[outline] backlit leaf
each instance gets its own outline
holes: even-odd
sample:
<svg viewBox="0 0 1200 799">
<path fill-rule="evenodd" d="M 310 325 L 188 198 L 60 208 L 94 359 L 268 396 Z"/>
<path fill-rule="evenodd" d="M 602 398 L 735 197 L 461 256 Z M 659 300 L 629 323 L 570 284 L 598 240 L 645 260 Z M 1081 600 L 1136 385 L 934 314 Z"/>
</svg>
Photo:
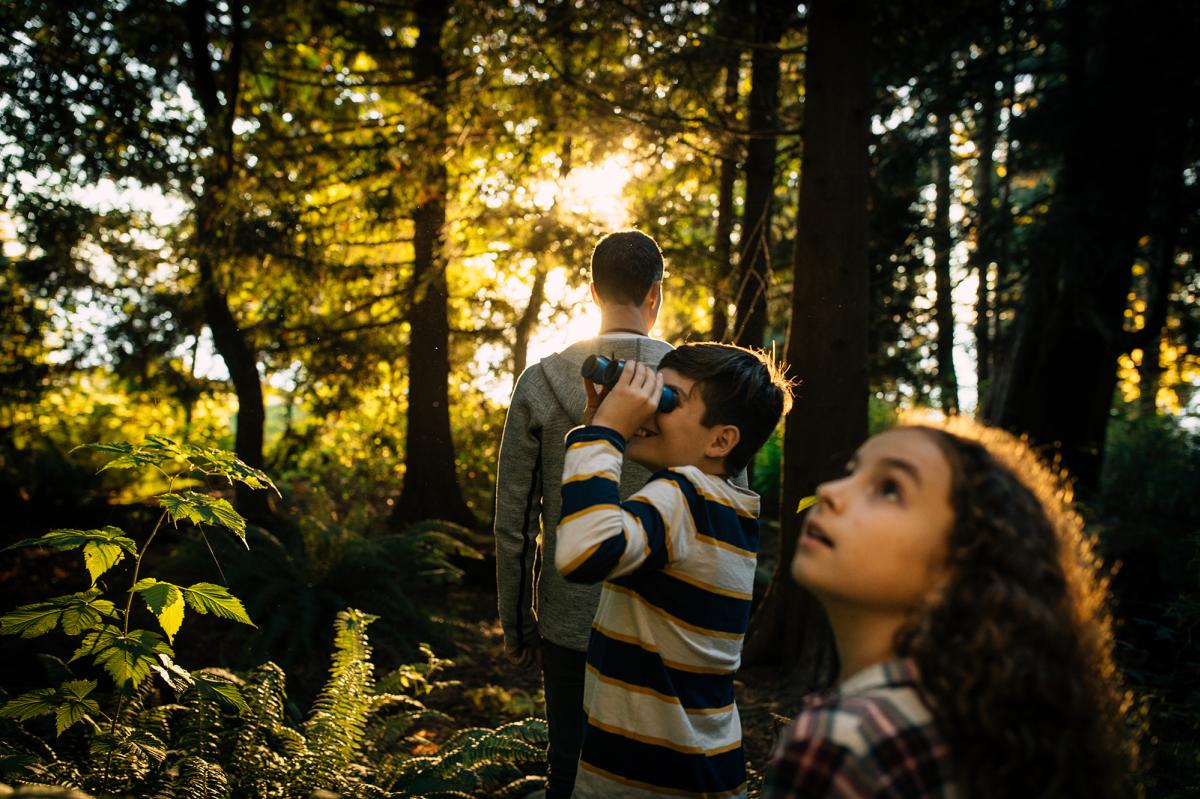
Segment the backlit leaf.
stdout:
<svg viewBox="0 0 1200 799">
<path fill-rule="evenodd" d="M 61 622 L 64 632 L 71 635 L 77 635 L 100 624 L 104 618 L 114 616 L 116 611 L 114 603 L 100 598 L 100 590 L 93 588 L 87 591 L 68 595 L 20 607 L 0 618 L 0 634 L 16 634 L 28 639 L 51 632 Z"/>
<path fill-rule="evenodd" d="M 83 552 L 86 567 L 91 577 L 92 585 L 106 572 L 122 560 L 125 553 L 122 547 L 115 544 L 92 541 L 85 544 Z"/>
<path fill-rule="evenodd" d="M 23 694 L 5 703 L 0 709 L 0 718 L 11 718 L 21 721 L 27 720 L 42 715 L 52 714 L 56 711 L 58 694 L 57 690 L 52 688 L 43 688 Z"/>
<path fill-rule="evenodd" d="M 196 671 L 191 674 L 195 684 L 195 689 L 225 705 L 237 710 L 240 714 L 249 713 L 249 707 L 244 698 L 239 687 L 232 678 L 222 676 L 211 671 Z"/>
<path fill-rule="evenodd" d="M 184 597 L 188 605 L 198 612 L 211 614 L 255 627 L 247 614 L 241 601 L 229 593 L 228 589 L 223 586 L 209 583 L 198 583 L 183 589 Z"/>
<path fill-rule="evenodd" d="M 131 684 L 135 687 L 150 674 L 156 663 L 158 653 L 173 656 L 173 651 L 157 634 L 144 630 L 134 630 L 126 634 L 116 627 L 107 625 L 99 630 L 88 633 L 71 659 L 73 661 L 85 656 L 93 656 L 93 662 L 107 671 L 119 687 L 123 688 Z"/>
<path fill-rule="evenodd" d="M 164 507 L 175 523 L 185 519 L 199 525 L 219 525 L 231 530 L 248 547 L 245 536 L 246 522 L 227 500 L 189 491 L 179 493 L 166 493 L 159 497 L 160 504 Z"/>
<path fill-rule="evenodd" d="M 127 442 L 113 442 L 109 443 L 92 443 L 83 445 L 74 449 L 87 449 L 115 456 L 106 463 L 99 471 L 103 471 L 112 468 L 139 468 L 149 466 L 158 466 L 170 459 L 170 455 L 160 448 L 136 446 Z"/>
<path fill-rule="evenodd" d="M 84 530 L 66 529 L 53 530 L 40 537 L 24 539 L 6 547 L 2 551 L 18 548 L 36 546 L 64 550 L 70 550 L 93 543 L 116 547 L 128 554 L 136 554 L 136 542 L 129 538 L 117 527 L 107 526 L 101 529 Z"/>
<path fill-rule="evenodd" d="M 184 619 L 185 607 L 182 589 L 170 583 L 158 581 L 152 578 L 146 578 L 138 582 L 133 588 L 142 598 L 151 612 L 155 615 L 171 644 Z"/>
<path fill-rule="evenodd" d="M 100 710 L 98 703 L 86 697 L 98 686 L 95 681 L 81 681 L 64 682 L 59 689 L 59 698 L 62 702 L 56 710 L 56 731 L 59 736 L 71 726 L 92 714 L 98 714 Z"/>
</svg>

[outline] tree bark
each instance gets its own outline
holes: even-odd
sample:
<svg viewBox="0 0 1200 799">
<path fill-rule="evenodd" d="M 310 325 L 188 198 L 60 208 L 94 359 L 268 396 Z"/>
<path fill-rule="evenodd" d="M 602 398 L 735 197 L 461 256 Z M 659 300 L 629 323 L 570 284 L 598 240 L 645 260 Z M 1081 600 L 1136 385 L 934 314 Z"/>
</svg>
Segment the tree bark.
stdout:
<svg viewBox="0 0 1200 799">
<path fill-rule="evenodd" d="M 868 263 L 866 234 L 870 84 L 870 37 L 864 0 L 815 0 L 810 7 L 806 87 L 805 138 L 798 215 L 791 318 L 786 354 L 794 376 L 800 379 L 795 406 L 786 421 L 781 508 L 781 550 L 778 568 L 763 603 L 752 620 L 744 657 L 749 662 L 774 661 L 794 673 L 802 688 L 811 689 L 827 682 L 836 672 L 836 657 L 826 619 L 817 602 L 791 579 L 790 569 L 802 518 L 795 510 L 801 497 L 812 494 L 818 484 L 839 474 L 843 464 L 867 435 L 867 373 Z"/>
<path fill-rule="evenodd" d="M 726 133 L 722 148 L 722 154 L 719 160 L 719 181 L 717 219 L 715 238 L 715 268 L 713 320 L 710 338 L 715 341 L 724 341 L 729 335 L 729 322 L 727 308 L 730 298 L 730 279 L 733 272 L 733 254 L 731 237 L 736 219 L 734 200 L 740 142 L 734 134 Z M 738 14 L 731 1 L 721 5 L 723 35 L 730 40 L 726 46 L 723 75 L 722 109 L 729 126 L 734 125 L 739 96 L 738 89 L 742 50 L 734 42 L 738 34 Z"/>
<path fill-rule="evenodd" d="M 994 194 L 994 152 L 996 140 L 995 79 L 992 69 L 984 68 L 984 77 L 980 80 L 981 102 L 977 124 L 979 152 L 973 185 L 976 198 L 974 270 L 978 280 L 974 331 L 976 347 L 977 405 L 991 378 L 992 345 L 991 324 L 992 319 L 991 266 L 996 258 L 994 245 L 995 217 L 992 206 Z"/>
<path fill-rule="evenodd" d="M 196 98 L 204 114 L 207 136 L 213 146 L 214 154 L 204 177 L 204 187 L 195 209 L 195 252 L 205 321 L 213 336 L 214 347 L 225 363 L 238 401 L 235 436 L 235 454 L 248 465 L 258 469 L 263 466 L 265 407 L 256 351 L 251 341 L 242 333 L 217 274 L 226 235 L 222 229 L 221 208 L 225 192 L 233 176 L 235 138 L 231 128 L 237 112 L 240 83 L 242 40 L 244 33 L 244 6 L 238 2 L 233 5 L 230 55 L 223 67 L 223 75 L 216 74 L 211 63 L 207 0 L 188 0 L 186 8 L 189 42 L 189 57 Z M 269 518 L 270 510 L 266 491 L 253 491 L 240 483 L 234 488 L 238 511 L 251 520 L 262 521 Z M 218 81 L 224 77 L 225 105 L 218 98 Z"/>
<path fill-rule="evenodd" d="M 1116 361 L 1125 344 L 1123 322 L 1138 239 L 1144 232 L 1154 140 L 1151 123 L 1158 109 L 1172 102 L 1170 82 L 1160 77 L 1173 50 L 1162 41 L 1172 38 L 1166 5 L 1146 9 L 1128 0 L 1093 7 L 1071 4 L 1064 12 L 1064 45 L 1068 57 L 1066 105 L 1058 147 L 1063 154 L 1063 165 L 1043 237 L 1036 247 L 1021 302 L 1011 370 L 991 421 L 1047 447 L 1059 446 L 1063 463 L 1084 493 L 1097 485 L 1116 378 Z M 1120 114 L 1112 114 L 1111 98 L 1127 98 Z"/>
<path fill-rule="evenodd" d="M 1176 268 L 1176 252 L 1185 216 L 1183 173 L 1186 161 L 1186 149 L 1189 123 L 1187 109 L 1194 107 L 1192 103 L 1182 102 L 1175 106 L 1179 113 L 1169 122 L 1156 126 L 1160 134 L 1160 146 L 1154 149 L 1160 156 L 1153 172 L 1155 200 L 1151 257 L 1148 265 L 1144 327 L 1134 338 L 1133 347 L 1142 349 L 1142 358 L 1139 367 L 1139 397 L 1140 413 L 1153 416 L 1157 411 L 1157 395 L 1162 369 L 1160 348 L 1168 319 Z"/>
<path fill-rule="evenodd" d="M 513 351 L 513 371 L 514 379 L 524 372 L 527 364 L 528 346 L 532 331 L 536 325 L 541 307 L 545 299 L 546 271 L 539 266 L 536 271 L 528 305 L 515 326 L 515 331 Z"/>
<path fill-rule="evenodd" d="M 448 383 L 450 378 L 448 300 L 445 266 L 444 235 L 448 178 L 445 160 L 448 136 L 446 114 L 448 79 L 440 40 L 448 18 L 448 4 L 439 0 L 421 0 L 417 8 L 419 32 L 414 54 L 414 77 L 424 101 L 427 169 L 413 217 L 414 229 L 414 261 L 411 291 L 408 394 L 405 480 L 390 520 L 393 529 L 434 517 L 473 527 L 478 522 L 463 499 L 457 476 L 449 412 Z"/>
<path fill-rule="evenodd" d="M 932 237 L 935 262 L 934 267 L 936 292 L 935 317 L 937 327 L 936 344 L 937 379 L 940 406 L 945 413 L 952 414 L 958 412 L 958 388 L 954 357 L 954 330 L 955 326 L 950 266 L 951 244 L 949 212 L 951 159 L 950 140 L 951 128 L 948 104 L 944 104 L 937 114 L 932 164 L 936 194 Z"/>
<path fill-rule="evenodd" d="M 732 339 L 741 346 L 763 347 L 767 323 L 767 295 L 770 261 L 770 230 L 776 161 L 780 72 L 780 55 L 777 47 L 790 11 L 789 4 L 776 0 L 758 0 L 754 34 L 755 47 L 751 61 L 751 89 L 749 97 L 749 138 L 745 165 L 746 189 L 738 263 L 739 272 L 736 299 L 736 329 Z"/>
</svg>

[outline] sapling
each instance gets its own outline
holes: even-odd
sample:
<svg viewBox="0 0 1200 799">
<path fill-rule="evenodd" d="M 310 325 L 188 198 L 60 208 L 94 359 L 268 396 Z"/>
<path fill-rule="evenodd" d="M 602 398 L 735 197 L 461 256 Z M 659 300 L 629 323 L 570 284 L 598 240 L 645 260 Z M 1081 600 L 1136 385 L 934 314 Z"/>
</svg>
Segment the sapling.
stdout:
<svg viewBox="0 0 1200 799">
<path fill-rule="evenodd" d="M 78 447 L 111 456 L 100 469 L 154 469 L 166 479 L 167 490 L 155 497 L 161 511 L 154 526 L 142 543 L 113 525 L 91 530 L 55 529 L 39 537 L 21 540 L 5 548 L 41 547 L 58 550 L 81 550 L 91 585 L 85 590 L 22 606 L 0 617 L 0 634 L 34 638 L 57 630 L 82 639 L 68 664 L 89 660 L 96 671 L 107 675 L 114 684 L 115 708 L 107 715 L 95 695 L 100 681 L 83 676 L 66 680 L 56 687 L 37 689 L 13 698 L 0 707 L 0 716 L 21 721 L 53 714 L 58 736 L 79 722 L 90 725 L 95 733 L 103 734 L 101 720 L 108 722 L 110 736 L 115 733 L 124 701 L 147 679 L 156 676 L 176 691 L 194 688 L 241 712 L 247 707 L 236 685 L 207 671 L 191 672 L 175 663 L 173 646 L 188 609 L 254 626 L 243 605 L 225 586 L 206 582 L 183 586 L 141 574 L 144 555 L 166 523 L 176 528 L 182 521 L 199 527 L 203 536 L 205 526 L 224 527 L 246 546 L 246 521 L 226 499 L 190 490 L 175 490 L 176 484 L 214 477 L 260 490 L 279 490 L 262 471 L 252 468 L 228 452 L 180 443 L 152 434 L 140 446 L 126 442 L 90 444 Z M 101 578 L 127 557 L 134 558 L 128 589 L 114 597 Z M 160 631 L 130 628 L 135 595 L 141 599 L 159 624 Z"/>
</svg>

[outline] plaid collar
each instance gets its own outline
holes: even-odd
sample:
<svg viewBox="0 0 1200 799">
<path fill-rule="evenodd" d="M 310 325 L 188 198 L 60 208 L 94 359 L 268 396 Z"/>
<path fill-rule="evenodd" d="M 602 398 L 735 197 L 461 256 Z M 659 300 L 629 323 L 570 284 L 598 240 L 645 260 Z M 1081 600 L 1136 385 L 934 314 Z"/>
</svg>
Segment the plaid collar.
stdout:
<svg viewBox="0 0 1200 799">
<path fill-rule="evenodd" d="M 911 685 L 916 686 L 919 682 L 919 675 L 915 662 L 906 658 L 897 658 L 869 666 L 857 672 L 844 681 L 837 690 L 839 694 L 846 696 L 866 693 L 879 688 Z"/>
</svg>

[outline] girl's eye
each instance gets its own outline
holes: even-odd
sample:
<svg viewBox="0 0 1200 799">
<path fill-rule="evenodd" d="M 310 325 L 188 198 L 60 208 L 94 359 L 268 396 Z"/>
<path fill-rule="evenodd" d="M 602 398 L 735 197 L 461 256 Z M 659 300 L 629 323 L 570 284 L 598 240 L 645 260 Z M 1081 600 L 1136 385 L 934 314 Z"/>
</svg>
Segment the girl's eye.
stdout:
<svg viewBox="0 0 1200 799">
<path fill-rule="evenodd" d="M 879 483 L 878 492 L 880 496 L 886 499 L 897 501 L 902 500 L 902 492 L 899 482 L 891 478 L 885 478 Z"/>
</svg>

